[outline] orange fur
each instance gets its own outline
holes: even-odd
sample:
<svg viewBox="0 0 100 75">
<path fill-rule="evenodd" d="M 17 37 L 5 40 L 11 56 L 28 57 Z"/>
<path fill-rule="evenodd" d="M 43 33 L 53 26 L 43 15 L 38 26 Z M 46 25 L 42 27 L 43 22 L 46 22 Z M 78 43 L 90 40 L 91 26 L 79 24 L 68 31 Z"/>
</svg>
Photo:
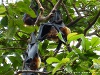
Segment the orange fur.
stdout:
<svg viewBox="0 0 100 75">
<path fill-rule="evenodd" d="M 41 61 L 40 57 L 34 57 L 34 58 L 30 64 L 30 69 L 32 70 L 36 70 L 40 67 Z"/>
<path fill-rule="evenodd" d="M 52 40 L 58 42 L 58 40 L 59 40 L 57 35 L 58 33 L 58 31 L 54 28 L 56 27 L 51 27 L 51 29 L 47 35 L 47 37 L 46 38 L 50 40 Z M 70 29 L 69 28 L 65 26 L 66 27 L 61 27 L 60 29 L 65 36 L 67 37 L 68 34 L 71 33 Z"/>
<path fill-rule="evenodd" d="M 63 27 L 59 29 L 65 34 L 63 35 L 67 36 L 70 32 L 71 34 L 71 30 L 67 27 Z"/>
</svg>

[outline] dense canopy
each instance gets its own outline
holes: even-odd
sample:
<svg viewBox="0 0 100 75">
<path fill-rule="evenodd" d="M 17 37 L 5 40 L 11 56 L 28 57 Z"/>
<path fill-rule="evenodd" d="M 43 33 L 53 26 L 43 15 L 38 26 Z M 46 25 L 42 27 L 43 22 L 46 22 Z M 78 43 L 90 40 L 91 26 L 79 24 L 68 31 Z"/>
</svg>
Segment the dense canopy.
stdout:
<svg viewBox="0 0 100 75">
<path fill-rule="evenodd" d="M 23 21 L 23 17 L 25 13 L 29 15 L 33 18 L 37 16 L 33 10 L 29 7 L 31 2 L 31 0 L 17 0 L 10 3 L 8 2 L 11 0 L 2 0 L 0 6 L 0 54 L 0 75 L 12 75 L 16 74 L 17 75 L 23 72 L 23 59 L 24 61 L 23 55 L 27 48 L 29 41 L 30 36 L 32 32 L 35 32 L 37 35 L 40 25 L 40 24 L 48 22 L 48 19 L 49 21 L 51 17 L 50 17 L 53 13 L 54 10 L 58 9 L 60 10 L 62 15 L 62 19 L 65 25 L 66 26 L 71 29 L 71 33 L 66 36 L 67 38 L 67 42 L 61 46 L 61 49 L 56 53 L 55 54 L 55 49 L 57 45 L 57 43 L 46 39 L 44 41 L 40 42 L 39 43 L 38 49 L 40 57 L 41 57 L 41 64 L 39 69 L 41 69 L 45 68 L 46 70 L 46 72 L 40 71 L 41 70 L 35 71 L 33 71 L 33 72 L 41 74 L 51 75 L 99 75 L 100 73 L 100 25 L 100 2 L 99 0 L 33 0 L 39 2 L 40 1 L 40 3 L 38 11 L 40 17 L 39 18 L 35 24 L 36 25 L 26 26 Z M 58 35 L 59 39 L 63 41 L 63 39 L 60 33 L 56 34 Z M 69 49 L 71 50 L 69 53 Z"/>
</svg>

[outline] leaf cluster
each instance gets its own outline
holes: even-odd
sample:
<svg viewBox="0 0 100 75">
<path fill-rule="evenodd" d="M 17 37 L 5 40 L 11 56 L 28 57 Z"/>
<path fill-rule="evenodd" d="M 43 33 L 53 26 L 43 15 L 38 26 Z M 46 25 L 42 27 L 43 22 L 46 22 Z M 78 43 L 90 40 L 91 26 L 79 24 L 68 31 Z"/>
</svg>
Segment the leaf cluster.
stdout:
<svg viewBox="0 0 100 75">
<path fill-rule="evenodd" d="M 96 17 L 96 16 L 100 10 L 100 1 L 98 0 L 63 0 L 63 2 L 60 6 L 59 4 L 59 8 L 61 11 L 63 20 L 67 27 L 68 26 L 69 27 L 72 33 L 67 36 L 66 36 L 68 41 L 62 46 L 60 51 L 54 56 L 54 52 L 55 48 L 57 45 L 57 43 L 48 41 L 49 40 L 44 40 L 44 41 L 39 43 L 39 51 L 42 61 L 41 67 L 39 68 L 46 68 L 47 72 L 53 72 L 49 74 L 52 75 L 95 75 L 99 75 L 100 73 L 100 54 L 97 52 L 100 52 L 100 14 L 99 16 L 93 25 L 91 24 Z M 35 13 L 29 8 L 30 2 L 30 0 L 20 0 L 20 1 L 13 3 L 7 3 L 7 5 L 1 4 L 0 7 L 0 18 L 1 16 L 0 25 L 0 75 L 14 75 L 14 71 L 15 72 L 18 70 L 22 70 L 23 60 L 23 55 L 26 49 L 27 49 L 27 45 L 30 37 L 31 32 L 38 32 L 39 27 L 37 25 L 33 26 L 25 26 L 23 20 L 24 13 L 26 13 L 33 17 L 36 17 Z M 50 11 L 57 2 L 57 0 L 40 0 L 45 10 L 43 15 L 46 16 L 47 16 Z M 68 51 L 68 47 L 65 45 L 69 45 L 71 47 L 72 51 L 70 52 Z M 59 32 L 58 35 L 58 37 L 63 41 L 62 37 Z M 86 29 L 86 36 L 84 33 Z M 65 10 L 64 6 L 65 7 L 67 8 Z M 62 5 L 64 3 L 65 6 Z M 68 12 L 66 11 L 67 9 L 68 11 Z M 80 44 L 79 45 L 79 46 L 76 45 Z M 80 15 L 81 13 L 81 17 Z"/>
</svg>

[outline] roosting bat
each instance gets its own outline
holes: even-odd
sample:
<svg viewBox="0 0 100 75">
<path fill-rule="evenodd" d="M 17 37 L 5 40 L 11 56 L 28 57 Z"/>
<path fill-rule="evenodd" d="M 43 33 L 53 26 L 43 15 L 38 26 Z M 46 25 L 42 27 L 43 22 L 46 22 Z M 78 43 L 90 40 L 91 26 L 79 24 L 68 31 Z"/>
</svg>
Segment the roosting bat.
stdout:
<svg viewBox="0 0 100 75">
<path fill-rule="evenodd" d="M 57 35 L 60 31 L 65 42 L 67 42 L 67 35 L 71 32 L 69 28 L 67 27 L 66 27 L 61 18 L 61 15 L 59 10 L 56 10 L 53 17 L 49 20 L 49 22 L 41 24 L 38 36 L 38 40 L 43 41 L 45 39 L 52 40 L 58 42 L 58 46 L 57 46 L 56 50 L 59 50 L 61 46 L 62 42 L 63 43 L 58 37 Z"/>
<path fill-rule="evenodd" d="M 35 22 L 37 18 L 38 17 L 33 18 L 29 15 L 28 14 L 24 14 L 23 20 L 25 24 L 31 26 L 29 25 L 34 25 Z M 30 6 L 31 9 L 35 12 L 36 16 L 38 16 L 38 7 L 37 3 L 33 0 L 32 0 Z"/>
<path fill-rule="evenodd" d="M 38 42 L 37 44 L 36 38 L 33 32 L 31 35 L 31 41 L 28 46 L 28 48 L 25 54 L 24 68 L 24 70 L 37 70 L 39 68 L 41 61 L 41 60 L 38 53 Z M 22 73 L 22 75 L 38 75 L 35 73 Z"/>
</svg>

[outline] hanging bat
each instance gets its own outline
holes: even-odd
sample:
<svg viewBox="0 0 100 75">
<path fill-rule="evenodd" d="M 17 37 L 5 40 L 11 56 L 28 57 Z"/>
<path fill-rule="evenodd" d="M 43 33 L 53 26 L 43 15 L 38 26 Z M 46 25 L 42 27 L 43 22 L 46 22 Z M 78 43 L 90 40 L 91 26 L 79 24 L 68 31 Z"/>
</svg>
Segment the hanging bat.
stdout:
<svg viewBox="0 0 100 75">
<path fill-rule="evenodd" d="M 67 27 L 66 27 L 61 18 L 61 15 L 59 10 L 56 10 L 54 14 L 54 17 L 49 20 L 49 22 L 41 24 L 38 37 L 38 40 L 43 41 L 45 39 L 52 40 L 58 42 L 58 46 L 57 46 L 56 50 L 59 50 L 61 46 L 62 42 L 63 43 L 58 37 L 57 35 L 60 31 L 65 42 L 67 41 L 67 35 L 71 32 L 69 28 Z"/>
<path fill-rule="evenodd" d="M 38 17 L 33 18 L 29 15 L 28 14 L 24 14 L 23 20 L 26 25 L 34 25 L 35 22 L 37 18 Z M 37 3 L 33 0 L 32 0 L 30 6 L 31 9 L 35 12 L 36 16 L 38 16 L 38 7 Z"/>
<path fill-rule="evenodd" d="M 38 44 L 36 40 L 35 34 L 34 33 L 31 34 L 31 42 L 29 43 L 27 51 L 26 51 L 26 54 L 25 54 L 25 61 L 24 62 L 25 62 L 25 65 L 24 65 L 24 70 L 37 70 L 39 67 L 41 63 L 41 60 L 38 53 Z M 22 73 L 22 75 L 32 75 L 32 74 L 34 75 L 33 73 Z M 36 75 L 36 74 L 35 75 Z"/>
</svg>

